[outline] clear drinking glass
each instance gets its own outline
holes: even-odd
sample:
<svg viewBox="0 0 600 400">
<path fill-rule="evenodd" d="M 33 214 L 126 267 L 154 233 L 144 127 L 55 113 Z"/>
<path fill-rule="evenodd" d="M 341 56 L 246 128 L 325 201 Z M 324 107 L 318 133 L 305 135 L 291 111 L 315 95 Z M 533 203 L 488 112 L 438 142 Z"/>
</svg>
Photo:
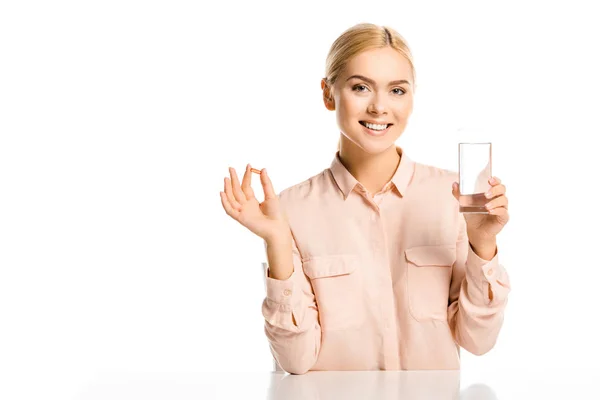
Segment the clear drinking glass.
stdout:
<svg viewBox="0 0 600 400">
<path fill-rule="evenodd" d="M 459 209 L 461 213 L 480 213 L 489 214 L 488 210 L 484 207 L 489 200 L 484 195 L 491 187 L 489 183 L 489 179 L 492 175 L 491 165 L 492 159 L 492 143 L 486 143 L 459 143 Z"/>
</svg>

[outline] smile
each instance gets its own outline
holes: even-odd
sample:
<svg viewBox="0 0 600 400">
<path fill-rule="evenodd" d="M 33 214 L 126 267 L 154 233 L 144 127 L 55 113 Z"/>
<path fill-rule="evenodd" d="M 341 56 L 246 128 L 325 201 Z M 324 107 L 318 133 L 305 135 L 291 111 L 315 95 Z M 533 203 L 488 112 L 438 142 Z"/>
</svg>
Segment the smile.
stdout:
<svg viewBox="0 0 600 400">
<path fill-rule="evenodd" d="M 382 131 L 386 129 L 393 124 L 374 124 L 367 122 L 363 121 L 359 121 L 360 124 L 370 129 L 371 130 L 378 131 Z"/>
<path fill-rule="evenodd" d="M 393 125 L 391 124 L 373 124 L 363 121 L 359 121 L 359 123 L 363 126 L 364 130 L 368 135 L 377 137 L 380 136 L 384 136 L 389 130 L 389 128 Z"/>
</svg>

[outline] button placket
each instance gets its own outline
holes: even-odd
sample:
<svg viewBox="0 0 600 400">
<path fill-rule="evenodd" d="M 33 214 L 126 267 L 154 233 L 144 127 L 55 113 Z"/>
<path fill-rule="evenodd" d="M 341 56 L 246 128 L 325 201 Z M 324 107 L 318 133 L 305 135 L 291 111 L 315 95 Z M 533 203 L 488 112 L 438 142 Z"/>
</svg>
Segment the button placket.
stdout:
<svg viewBox="0 0 600 400">
<path fill-rule="evenodd" d="M 371 236 L 372 238 L 372 244 L 374 252 L 379 252 L 384 249 L 384 245 L 383 241 L 384 239 L 384 235 L 380 221 L 380 214 L 379 210 L 373 210 L 371 216 L 372 224 L 371 228 L 372 232 Z"/>
</svg>

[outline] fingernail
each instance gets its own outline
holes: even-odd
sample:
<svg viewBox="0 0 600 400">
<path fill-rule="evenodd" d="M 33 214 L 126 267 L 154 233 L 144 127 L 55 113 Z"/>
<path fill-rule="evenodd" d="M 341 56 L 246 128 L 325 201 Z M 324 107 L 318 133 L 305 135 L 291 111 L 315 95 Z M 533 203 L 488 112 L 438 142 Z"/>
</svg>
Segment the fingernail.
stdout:
<svg viewBox="0 0 600 400">
<path fill-rule="evenodd" d="M 490 180 L 490 184 L 491 182 L 492 184 L 496 182 L 495 178 L 493 176 Z"/>
<path fill-rule="evenodd" d="M 485 196 L 488 198 L 492 197 L 492 193 L 493 192 L 489 191 L 485 193 Z"/>
</svg>

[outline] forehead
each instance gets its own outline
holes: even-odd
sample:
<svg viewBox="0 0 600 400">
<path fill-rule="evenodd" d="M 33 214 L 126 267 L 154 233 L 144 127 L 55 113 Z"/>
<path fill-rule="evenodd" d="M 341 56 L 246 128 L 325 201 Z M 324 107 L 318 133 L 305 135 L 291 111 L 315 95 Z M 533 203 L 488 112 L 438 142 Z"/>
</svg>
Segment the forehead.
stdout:
<svg viewBox="0 0 600 400">
<path fill-rule="evenodd" d="M 404 79 L 408 80 L 412 82 L 412 75 L 410 63 L 401 53 L 394 49 L 389 47 L 385 47 L 363 51 L 348 61 L 342 73 L 343 76 L 350 76 L 356 74 L 360 74 L 375 80 L 389 81 L 393 80 Z"/>
</svg>

